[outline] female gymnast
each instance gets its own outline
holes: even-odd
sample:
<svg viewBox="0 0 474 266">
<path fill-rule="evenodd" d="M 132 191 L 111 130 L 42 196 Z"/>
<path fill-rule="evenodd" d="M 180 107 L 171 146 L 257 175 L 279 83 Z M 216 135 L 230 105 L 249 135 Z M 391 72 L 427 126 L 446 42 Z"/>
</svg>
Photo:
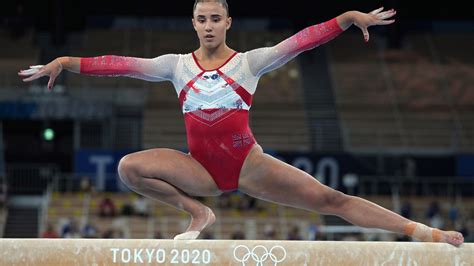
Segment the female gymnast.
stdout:
<svg viewBox="0 0 474 266">
<path fill-rule="evenodd" d="M 129 154 L 121 159 L 118 168 L 119 177 L 133 191 L 185 211 L 191 215 L 190 224 L 184 233 L 177 235 L 174 239 L 196 239 L 201 231 L 215 222 L 215 216 L 212 210 L 197 200 L 192 196 L 217 196 L 224 192 L 238 190 L 251 196 L 280 204 L 331 215 L 336 215 L 358 226 L 383 229 L 410 236 L 419 241 L 434 242 L 445 242 L 458 246 L 464 242 L 462 234 L 454 231 L 444 231 L 409 220 L 389 210 L 361 198 L 344 194 L 320 183 L 312 176 L 265 153 L 257 143 L 249 127 L 248 116 L 259 78 L 263 75 L 282 66 L 304 51 L 312 49 L 333 39 L 354 24 L 362 30 L 365 41 L 369 41 L 368 26 L 387 25 L 394 22 L 395 10 L 383 11 L 383 7 L 368 13 L 348 11 L 328 21 L 308 27 L 276 45 L 239 53 L 226 45 L 226 32 L 230 29 L 232 22 L 226 0 L 195 0 L 192 22 L 201 46 L 193 52 L 186 54 L 169 54 L 150 59 L 116 56 L 105 56 L 86 58 L 60 57 L 44 66 L 34 66 L 18 73 L 28 82 L 49 75 L 48 88 L 52 88 L 54 81 L 63 69 L 80 74 L 104 76 L 126 76 L 155 82 L 171 81 L 175 87 L 184 116 L 190 153 L 186 154 L 176 150 L 157 148 Z"/>
</svg>

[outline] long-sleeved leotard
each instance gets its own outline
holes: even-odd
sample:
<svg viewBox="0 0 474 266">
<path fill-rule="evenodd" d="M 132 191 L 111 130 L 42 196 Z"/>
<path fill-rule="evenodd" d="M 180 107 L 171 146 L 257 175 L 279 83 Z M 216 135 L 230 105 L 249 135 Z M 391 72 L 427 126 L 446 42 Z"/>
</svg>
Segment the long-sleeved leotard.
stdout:
<svg viewBox="0 0 474 266">
<path fill-rule="evenodd" d="M 243 53 L 235 53 L 221 66 L 215 69 L 205 69 L 201 67 L 193 53 L 181 55 L 165 55 L 152 59 L 145 59 L 115 56 L 106 56 L 81 59 L 81 74 L 116 76 L 127 76 L 152 81 L 170 81 L 174 84 L 184 116 L 187 133 L 187 140 L 191 156 L 201 163 L 210 174 L 221 191 L 231 191 L 238 188 L 238 181 L 243 162 L 256 141 L 249 127 L 248 118 L 253 96 L 259 79 L 262 75 L 283 65 L 302 52 L 316 47 L 334 38 L 343 31 L 335 18 L 329 21 L 309 27 L 301 31 L 273 47 L 260 48 Z"/>
</svg>

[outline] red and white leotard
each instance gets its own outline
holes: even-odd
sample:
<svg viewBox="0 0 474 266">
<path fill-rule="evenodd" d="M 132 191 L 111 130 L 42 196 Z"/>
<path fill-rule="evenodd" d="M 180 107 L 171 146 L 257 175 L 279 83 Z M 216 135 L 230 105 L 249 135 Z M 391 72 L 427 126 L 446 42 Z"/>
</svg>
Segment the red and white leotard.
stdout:
<svg viewBox="0 0 474 266">
<path fill-rule="evenodd" d="M 187 133 L 187 140 L 191 156 L 201 163 L 210 174 L 221 191 L 231 191 L 238 188 L 238 181 L 243 162 L 256 141 L 249 127 L 249 112 L 258 81 L 262 75 L 283 65 L 305 50 L 311 49 L 332 39 L 342 32 L 335 18 L 329 21 L 306 28 L 291 37 L 272 47 L 259 48 L 243 53 L 235 53 L 220 67 L 210 70 L 203 69 L 199 64 L 193 53 L 180 55 L 170 54 L 149 59 L 115 56 L 106 56 L 81 59 L 81 73 L 93 75 L 118 76 L 127 76 L 152 81 L 170 81 L 174 84 L 184 116 Z"/>
</svg>

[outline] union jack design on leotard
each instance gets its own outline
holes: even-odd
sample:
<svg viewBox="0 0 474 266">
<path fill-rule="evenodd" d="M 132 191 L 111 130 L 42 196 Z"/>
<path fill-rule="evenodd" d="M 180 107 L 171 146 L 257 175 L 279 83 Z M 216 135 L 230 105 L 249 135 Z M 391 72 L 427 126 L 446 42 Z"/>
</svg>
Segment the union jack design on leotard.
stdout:
<svg viewBox="0 0 474 266">
<path fill-rule="evenodd" d="M 180 98 L 182 107 L 183 114 L 189 114 L 190 117 L 197 120 L 202 123 L 211 126 L 221 121 L 239 110 L 249 110 L 252 96 L 236 82 L 217 69 L 212 71 L 205 71 L 199 74 L 197 78 L 186 84 L 185 88 L 182 89 Z"/>
</svg>

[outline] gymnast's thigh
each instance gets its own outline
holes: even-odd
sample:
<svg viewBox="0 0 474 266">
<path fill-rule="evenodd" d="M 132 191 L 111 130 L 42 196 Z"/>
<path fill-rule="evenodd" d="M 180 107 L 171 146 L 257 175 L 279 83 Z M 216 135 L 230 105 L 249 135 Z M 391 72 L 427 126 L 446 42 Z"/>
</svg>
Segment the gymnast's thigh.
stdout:
<svg viewBox="0 0 474 266">
<path fill-rule="evenodd" d="M 305 172 L 265 153 L 260 149 L 251 152 L 245 162 L 241 174 L 239 182 L 239 190 L 244 193 L 257 198 L 286 205 L 310 210 L 328 203 L 328 200 L 339 194 L 336 191 L 322 184 L 312 176 Z"/>
<path fill-rule="evenodd" d="M 162 180 L 176 187 L 190 195 L 197 196 L 212 196 L 221 194 L 221 193 L 208 171 L 196 160 L 190 155 L 177 150 L 162 148 L 156 148 L 137 152 L 129 154 L 122 158 L 119 165 L 119 171 L 123 170 L 132 171 L 142 177 L 147 178 L 153 178 Z"/>
</svg>

